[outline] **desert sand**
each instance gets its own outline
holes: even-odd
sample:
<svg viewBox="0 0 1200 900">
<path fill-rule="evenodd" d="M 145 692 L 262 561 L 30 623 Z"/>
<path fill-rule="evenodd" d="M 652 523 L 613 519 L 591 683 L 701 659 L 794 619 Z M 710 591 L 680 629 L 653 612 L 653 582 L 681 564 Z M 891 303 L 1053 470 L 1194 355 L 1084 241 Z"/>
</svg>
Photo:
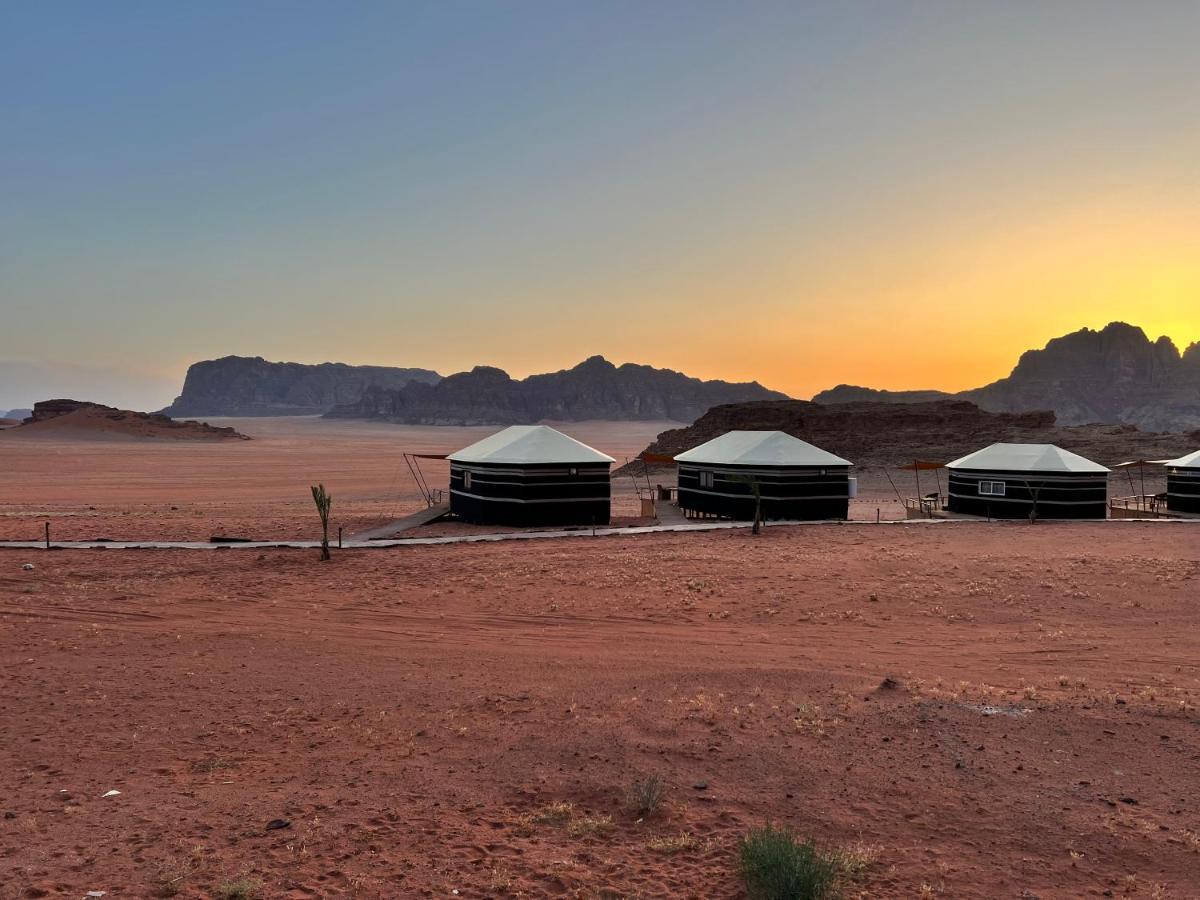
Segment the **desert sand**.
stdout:
<svg viewBox="0 0 1200 900">
<path fill-rule="evenodd" d="M 1200 897 L 1200 531 L 1190 523 L 1043 523 L 773 526 L 758 538 L 744 531 L 343 551 L 323 565 L 312 551 L 0 551 L 0 772 L 0 897 L 219 897 L 245 879 L 261 897 L 739 897 L 735 843 L 747 829 L 771 821 L 853 854 L 863 870 L 845 885 L 848 897 Z M 367 527 L 423 505 L 399 454 L 454 450 L 492 429 L 413 428 L 311 419 L 229 420 L 253 441 L 190 443 L 0 438 L 1 536 L 37 538 L 47 517 L 57 537 L 316 537 L 308 484 L 323 480 L 335 495 L 335 526 Z M 621 460 L 638 452 L 664 423 L 574 423 L 567 430 Z M 883 472 L 865 471 L 855 519 L 900 514 Z M 663 809 L 640 818 L 626 808 L 631 784 L 655 775 L 669 788 Z M 637 495 L 627 478 L 615 486 L 615 511 L 632 517 Z M 445 462 L 424 462 L 431 485 L 445 484 Z"/>
<path fill-rule="evenodd" d="M 0 433 L 0 540 L 40 540 L 47 520 L 56 540 L 206 540 L 215 535 L 282 540 L 319 538 L 308 486 L 323 481 L 334 496 L 332 527 L 350 534 L 392 521 L 426 505 L 403 459 L 403 453 L 448 453 L 492 433 L 497 427 L 421 427 L 302 417 L 210 419 L 212 425 L 234 427 L 252 441 L 114 441 L 77 432 L 18 436 L 10 432 Z M 860 493 L 849 509 L 852 520 L 901 519 L 905 514 L 896 494 L 915 497 L 918 485 L 913 474 L 869 466 L 857 470 Z M 635 458 L 657 434 L 678 422 L 583 422 L 558 425 L 570 434 L 608 453 L 620 463 Z M 635 478 L 620 476 L 613 480 L 613 516 L 619 523 L 637 524 L 640 510 Z M 431 488 L 446 488 L 448 463 L 424 459 L 419 464 Z M 1113 496 L 1140 491 L 1137 475 L 1121 472 L 1112 477 Z M 453 523 L 430 526 L 412 534 L 426 536 L 482 530 Z M 1162 490 L 1163 475 L 1152 470 L 1146 474 L 1146 490 Z M 650 472 L 650 485 L 674 483 L 671 472 Z M 921 492 L 938 489 L 938 476 L 922 473 Z M 640 476 L 636 480 L 644 492 L 647 480 Z"/>
<path fill-rule="evenodd" d="M 1200 543 L 1192 526 L 1164 524 L 958 524 L 776 527 L 758 537 L 738 532 L 344 551 L 324 565 L 309 551 L 0 551 L 1 772 L 0 896 L 210 897 L 245 877 L 266 897 L 737 897 L 735 841 L 748 828 L 771 820 L 834 847 L 851 847 L 866 866 L 847 894 L 866 897 L 1193 897 L 1200 894 L 1200 663 Z M 630 784 L 651 774 L 667 781 L 666 805 L 643 819 L 625 809 Z"/>
<path fill-rule="evenodd" d="M 254 439 L 247 441 L 113 441 L 80 434 L 21 436 L 14 432 L 0 433 L 0 539 L 39 539 L 46 521 L 51 521 L 53 537 L 63 540 L 95 538 L 205 540 L 214 535 L 275 539 L 318 538 L 309 486 L 323 481 L 334 497 L 333 526 L 348 534 L 399 518 L 425 505 L 404 461 L 403 453 L 448 453 L 496 431 L 496 427 L 416 427 L 304 417 L 208 419 L 215 426 L 231 426 Z M 660 422 L 629 423 L 587 422 L 559 426 L 622 462 L 637 455 L 657 433 L 678 423 Z M 614 483 L 614 516 L 631 517 L 638 512 L 638 499 L 630 478 Z M 431 487 L 446 488 L 448 463 L 423 459 L 420 464 Z"/>
</svg>

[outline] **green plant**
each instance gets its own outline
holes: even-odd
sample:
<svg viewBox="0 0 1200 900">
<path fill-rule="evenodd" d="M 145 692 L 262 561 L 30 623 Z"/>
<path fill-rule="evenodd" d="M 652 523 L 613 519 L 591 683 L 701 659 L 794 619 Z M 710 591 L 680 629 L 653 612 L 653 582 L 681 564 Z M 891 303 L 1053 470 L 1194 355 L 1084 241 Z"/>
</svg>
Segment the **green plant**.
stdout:
<svg viewBox="0 0 1200 900">
<path fill-rule="evenodd" d="M 311 487 L 313 499 L 321 520 L 322 529 L 321 561 L 328 561 L 331 557 L 329 547 L 329 515 L 332 503 L 332 498 L 327 492 L 323 484 Z"/>
<path fill-rule="evenodd" d="M 761 485 L 757 477 L 749 475 L 729 475 L 728 481 L 747 484 L 754 500 L 754 515 L 752 527 L 752 534 L 757 535 L 761 533 L 763 520 L 762 516 Z"/>
<path fill-rule="evenodd" d="M 819 850 L 812 841 L 799 841 L 789 829 L 767 825 L 751 831 L 739 841 L 740 871 L 748 896 L 753 900 L 822 900 L 836 896 L 840 867 L 831 856 Z"/>
<path fill-rule="evenodd" d="M 641 818 L 655 814 L 661 807 L 666 793 L 666 786 L 664 781 L 659 775 L 651 775 L 633 783 L 629 791 L 627 802 L 630 812 Z"/>
</svg>

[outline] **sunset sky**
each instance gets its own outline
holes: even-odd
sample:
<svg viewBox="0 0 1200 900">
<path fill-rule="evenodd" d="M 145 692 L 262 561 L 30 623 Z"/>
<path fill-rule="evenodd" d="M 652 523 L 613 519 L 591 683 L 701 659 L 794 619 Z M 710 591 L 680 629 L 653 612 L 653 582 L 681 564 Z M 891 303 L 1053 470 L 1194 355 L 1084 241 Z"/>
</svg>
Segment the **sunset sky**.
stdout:
<svg viewBox="0 0 1200 900">
<path fill-rule="evenodd" d="M 802 398 L 841 381 L 890 388 L 970 388 L 1007 374 L 1020 352 L 1064 332 L 1121 318 L 1186 345 L 1200 335 L 1200 2 L 1059 2 L 563 2 L 53 2 L 0 6 L 0 362 L 84 373 L 107 403 L 168 403 L 190 361 L 229 354 L 429 367 L 447 373 L 486 363 L 519 375 L 567 367 L 594 353 L 732 380 L 755 380 Z M 0 404 L 21 402 L 14 389 L 0 384 Z"/>
</svg>

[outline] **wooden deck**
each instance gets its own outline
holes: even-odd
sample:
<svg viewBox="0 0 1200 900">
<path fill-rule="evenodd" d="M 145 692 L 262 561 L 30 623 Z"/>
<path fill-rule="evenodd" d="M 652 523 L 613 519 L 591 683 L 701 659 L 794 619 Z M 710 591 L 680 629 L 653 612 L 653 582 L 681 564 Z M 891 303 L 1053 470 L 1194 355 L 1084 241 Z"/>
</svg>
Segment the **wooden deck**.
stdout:
<svg viewBox="0 0 1200 900">
<path fill-rule="evenodd" d="M 449 503 L 445 502 L 419 511 L 396 521 L 371 529 L 347 536 L 345 541 L 356 542 L 389 539 L 408 530 L 434 522 L 441 518 L 449 513 Z"/>
</svg>

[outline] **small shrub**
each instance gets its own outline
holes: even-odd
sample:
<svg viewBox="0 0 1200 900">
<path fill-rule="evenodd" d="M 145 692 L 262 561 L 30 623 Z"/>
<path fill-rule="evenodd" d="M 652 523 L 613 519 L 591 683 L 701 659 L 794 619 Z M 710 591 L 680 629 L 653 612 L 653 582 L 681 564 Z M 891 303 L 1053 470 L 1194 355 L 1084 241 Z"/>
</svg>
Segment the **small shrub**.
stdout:
<svg viewBox="0 0 1200 900">
<path fill-rule="evenodd" d="M 822 900 L 836 896 L 840 868 L 837 862 L 821 851 L 810 841 L 800 842 L 790 830 L 767 825 L 760 829 L 754 829 L 739 841 L 741 875 L 749 897 L 753 900 Z"/>
<path fill-rule="evenodd" d="M 651 775 L 634 782 L 630 789 L 627 802 L 629 810 L 638 817 L 643 818 L 655 814 L 661 808 L 666 792 L 666 784 L 659 775 Z"/>
</svg>

